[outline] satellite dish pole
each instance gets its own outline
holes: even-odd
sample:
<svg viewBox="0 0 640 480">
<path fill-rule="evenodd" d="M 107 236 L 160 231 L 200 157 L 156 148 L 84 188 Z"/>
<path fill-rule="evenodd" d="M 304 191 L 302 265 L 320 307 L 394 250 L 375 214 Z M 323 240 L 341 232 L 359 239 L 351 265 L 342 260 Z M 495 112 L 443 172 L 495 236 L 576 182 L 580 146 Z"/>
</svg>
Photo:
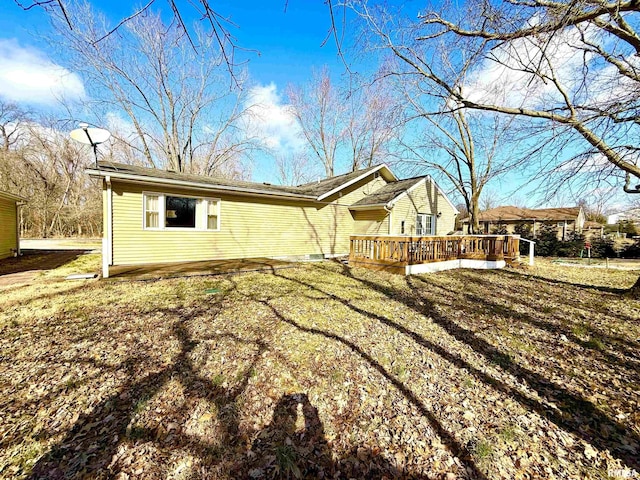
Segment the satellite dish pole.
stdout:
<svg viewBox="0 0 640 480">
<path fill-rule="evenodd" d="M 110 138 L 111 135 L 109 131 L 99 128 L 92 128 L 86 123 L 80 123 L 77 129 L 70 132 L 71 138 L 81 143 L 91 146 L 93 150 L 95 159 L 96 169 L 98 166 L 97 145 L 103 143 Z"/>
<path fill-rule="evenodd" d="M 88 124 L 84 123 L 80 123 L 79 126 L 85 133 L 87 138 L 93 149 L 96 164 L 96 168 L 98 166 L 97 147 L 98 144 L 93 142 L 93 141 L 88 130 Z"/>
</svg>

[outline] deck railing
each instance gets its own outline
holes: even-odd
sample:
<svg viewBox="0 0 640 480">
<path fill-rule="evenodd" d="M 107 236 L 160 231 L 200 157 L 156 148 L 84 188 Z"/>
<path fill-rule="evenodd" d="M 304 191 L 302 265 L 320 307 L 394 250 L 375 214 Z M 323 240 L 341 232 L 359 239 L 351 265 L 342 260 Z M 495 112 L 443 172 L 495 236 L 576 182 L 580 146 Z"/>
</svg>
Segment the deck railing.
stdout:
<svg viewBox="0 0 640 480">
<path fill-rule="evenodd" d="M 428 236 L 415 237 L 403 236 L 386 236 L 354 235 L 350 238 L 350 251 L 349 264 L 388 270 L 404 273 L 404 266 L 463 259 L 473 259 L 489 261 L 512 260 L 519 256 L 519 235 L 502 235 Z"/>
</svg>

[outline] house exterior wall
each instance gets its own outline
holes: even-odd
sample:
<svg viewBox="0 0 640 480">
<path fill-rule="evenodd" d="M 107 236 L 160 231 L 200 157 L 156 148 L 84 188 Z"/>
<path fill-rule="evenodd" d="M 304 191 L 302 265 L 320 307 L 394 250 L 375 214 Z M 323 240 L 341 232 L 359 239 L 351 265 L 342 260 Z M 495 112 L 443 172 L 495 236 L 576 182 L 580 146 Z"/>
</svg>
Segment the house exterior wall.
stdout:
<svg viewBox="0 0 640 480">
<path fill-rule="evenodd" d="M 0 197 L 0 259 L 8 257 L 13 255 L 15 249 L 17 249 L 17 211 L 16 202 L 13 200 L 7 199 Z"/>
<path fill-rule="evenodd" d="M 455 221 L 456 213 L 454 209 L 445 197 L 440 193 L 434 183 L 426 181 L 420 184 L 410 191 L 393 205 L 391 217 L 391 234 L 396 235 L 402 234 L 402 221 L 405 221 L 404 234 L 409 235 L 415 235 L 416 231 L 416 217 L 418 213 L 431 214 L 436 215 L 440 213 L 440 217 L 436 219 L 436 228 L 435 235 L 446 235 L 455 230 Z"/>
<path fill-rule="evenodd" d="M 582 233 L 583 233 L 585 240 L 601 239 L 603 237 L 604 233 L 604 229 L 605 228 L 602 227 L 598 228 L 591 228 L 583 229 Z"/>
<path fill-rule="evenodd" d="M 389 213 L 384 208 L 379 209 L 353 211 L 355 221 L 353 234 L 362 235 L 384 235 L 389 234 Z"/>
<path fill-rule="evenodd" d="M 196 261 L 214 259 L 297 256 L 317 254 L 329 255 L 349 254 L 349 236 L 354 233 L 356 221 L 347 207 L 385 183 L 384 179 L 372 176 L 349 187 L 343 195 L 337 194 L 322 204 L 295 199 L 285 200 L 261 197 L 251 197 L 227 193 L 223 194 L 202 190 L 175 188 L 164 186 L 144 186 L 112 180 L 113 224 L 113 265 L 122 265 L 167 262 Z M 219 231 L 204 231 L 184 229 L 144 230 L 143 225 L 143 192 L 220 199 Z M 360 224 L 364 227 L 365 223 L 374 224 L 374 219 Z"/>
</svg>

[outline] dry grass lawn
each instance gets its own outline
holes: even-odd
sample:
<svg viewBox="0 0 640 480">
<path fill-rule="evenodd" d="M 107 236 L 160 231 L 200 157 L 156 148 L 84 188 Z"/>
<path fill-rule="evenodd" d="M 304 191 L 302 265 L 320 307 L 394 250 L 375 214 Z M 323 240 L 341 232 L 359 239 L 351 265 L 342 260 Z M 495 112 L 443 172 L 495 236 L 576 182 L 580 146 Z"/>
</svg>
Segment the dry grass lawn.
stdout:
<svg viewBox="0 0 640 480">
<path fill-rule="evenodd" d="M 546 478 L 598 479 L 631 477 L 640 467 L 640 302 L 623 294 L 640 272 L 566 268 L 546 263 L 526 271 L 455 271 L 405 278 L 325 262 L 272 272 L 143 282 L 57 282 L 55 270 L 28 285 L 0 289 L 0 478 L 61 478 L 174 479 L 203 478 L 425 478 L 495 479 Z"/>
</svg>

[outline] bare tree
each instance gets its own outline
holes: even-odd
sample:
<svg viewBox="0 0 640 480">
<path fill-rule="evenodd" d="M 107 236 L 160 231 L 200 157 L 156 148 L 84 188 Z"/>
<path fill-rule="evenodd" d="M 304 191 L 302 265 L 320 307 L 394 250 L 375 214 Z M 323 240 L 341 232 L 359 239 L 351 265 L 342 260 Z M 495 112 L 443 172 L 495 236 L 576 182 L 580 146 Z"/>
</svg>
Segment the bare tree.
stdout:
<svg viewBox="0 0 640 480">
<path fill-rule="evenodd" d="M 67 54 L 75 70 L 82 72 L 92 94 L 88 101 L 91 109 L 100 119 L 116 112 L 124 116 L 122 128 L 123 135 L 116 138 L 128 145 L 128 155 L 134 154 L 139 161 L 155 167 L 166 166 L 177 171 L 192 172 L 196 171 L 213 172 L 220 158 L 235 159 L 251 147 L 251 142 L 242 136 L 236 124 L 245 112 L 241 88 L 232 92 L 222 85 L 224 74 L 220 69 L 224 62 L 215 42 L 203 35 L 199 36 L 200 48 L 194 51 L 182 28 L 174 24 L 165 24 L 159 15 L 148 12 L 131 20 L 114 35 L 103 37 L 110 28 L 106 20 L 85 3 L 73 8 L 66 6 L 67 18 L 57 17 L 54 23 L 59 38 L 63 38 L 59 45 Z M 68 17 L 75 27 L 70 31 L 66 23 Z"/>
<path fill-rule="evenodd" d="M 209 0 L 200 0 L 193 2 L 187 7 L 180 7 L 175 0 L 166 0 L 162 2 L 154 0 L 148 0 L 142 5 L 133 9 L 131 14 L 121 19 L 113 26 L 104 31 L 102 35 L 92 40 L 94 46 L 121 30 L 135 19 L 148 13 L 154 4 L 165 3 L 169 8 L 173 18 L 171 23 L 179 28 L 184 34 L 191 47 L 196 50 L 200 47 L 197 43 L 198 35 L 184 20 L 186 10 L 193 10 L 201 21 L 208 25 L 209 35 L 218 46 L 231 79 L 237 83 L 235 69 L 238 65 L 236 58 L 237 45 L 231 32 L 231 27 L 236 27 L 228 18 L 217 9 L 212 8 Z M 23 11 L 39 8 L 51 15 L 62 19 L 68 29 L 73 30 L 78 29 L 78 19 L 72 15 L 72 1 L 62 0 L 13 0 Z"/>
<path fill-rule="evenodd" d="M 20 117 L 14 120 L 18 125 L 14 131 L 19 141 L 11 142 L 7 149 L 0 149 L 0 190 L 8 190 L 27 199 L 27 205 L 22 209 L 21 222 L 21 230 L 23 235 L 43 237 L 77 235 L 99 235 L 101 227 L 101 218 L 100 191 L 94 188 L 83 170 L 93 161 L 89 150 L 71 140 L 67 132 L 59 129 L 56 122 L 42 118 L 37 121 Z"/>
<path fill-rule="evenodd" d="M 394 73 L 419 76 L 430 85 L 435 95 L 447 100 L 453 109 L 462 107 L 527 118 L 546 123 L 556 136 L 576 135 L 582 140 L 583 150 L 573 158 L 579 165 L 600 157 L 625 175 L 624 192 L 640 193 L 640 186 L 631 186 L 632 179 L 640 180 L 637 143 L 639 123 L 640 66 L 636 54 L 640 52 L 637 30 L 637 4 L 633 1 L 617 1 L 610 3 L 603 0 L 572 2 L 538 0 L 489 2 L 484 0 L 468 0 L 464 8 L 443 12 L 431 10 L 419 15 L 418 20 L 402 27 L 382 10 L 373 11 L 364 1 L 353 4 L 377 39 L 407 67 Z M 450 57 L 443 63 L 433 52 L 445 43 L 459 47 L 465 54 Z"/>
<path fill-rule="evenodd" d="M 328 68 L 324 67 L 323 69 L 315 73 L 309 85 L 305 87 L 290 85 L 287 90 L 287 95 L 292 108 L 292 113 L 296 119 L 302 134 L 309 148 L 311 156 L 323 166 L 327 177 L 334 177 L 337 150 L 344 141 L 345 133 L 344 113 L 345 108 L 338 91 L 331 81 Z"/>
<path fill-rule="evenodd" d="M 412 144 L 405 144 L 407 150 L 412 154 L 410 159 L 403 162 L 413 165 L 414 169 L 422 169 L 426 166 L 437 171 L 455 190 L 464 200 L 465 208 L 469 216 L 469 233 L 476 234 L 480 232 L 479 218 L 483 189 L 492 180 L 515 168 L 519 158 L 509 146 L 508 135 L 511 123 L 494 115 L 475 115 L 465 109 L 451 111 L 445 108 L 439 115 L 426 114 L 413 97 L 409 100 L 417 114 L 412 123 L 420 120 L 427 123 L 427 127 L 420 131 L 416 138 L 412 138 Z"/>
<path fill-rule="evenodd" d="M 357 81 L 355 76 L 350 76 L 348 85 L 340 86 L 332 83 L 328 70 L 325 66 L 319 73 L 314 74 L 310 83 L 305 86 L 290 85 L 287 91 L 292 113 L 296 119 L 303 137 L 309 149 L 309 156 L 319 161 L 328 177 L 333 176 L 337 166 L 353 171 L 387 161 L 398 156 L 401 144 L 400 139 L 403 128 L 403 105 L 386 82 L 380 79 L 370 82 Z"/>
<path fill-rule="evenodd" d="M 344 102 L 347 106 L 345 126 L 345 147 L 351 160 L 351 171 L 369 167 L 376 164 L 390 161 L 399 157 L 402 147 L 401 140 L 404 124 L 404 104 L 389 83 L 380 79 L 376 81 L 352 88 Z"/>
<path fill-rule="evenodd" d="M 0 148 L 5 152 L 9 152 L 20 140 L 23 135 L 22 125 L 29 121 L 30 113 L 13 103 L 0 100 Z"/>
<path fill-rule="evenodd" d="M 280 153 L 275 155 L 275 161 L 278 172 L 278 179 L 281 184 L 294 186 L 306 183 L 313 180 L 312 168 L 310 169 L 310 162 L 305 153 L 293 152 Z"/>
</svg>

